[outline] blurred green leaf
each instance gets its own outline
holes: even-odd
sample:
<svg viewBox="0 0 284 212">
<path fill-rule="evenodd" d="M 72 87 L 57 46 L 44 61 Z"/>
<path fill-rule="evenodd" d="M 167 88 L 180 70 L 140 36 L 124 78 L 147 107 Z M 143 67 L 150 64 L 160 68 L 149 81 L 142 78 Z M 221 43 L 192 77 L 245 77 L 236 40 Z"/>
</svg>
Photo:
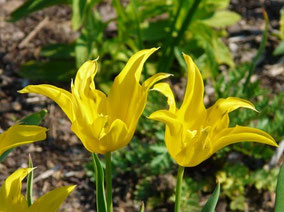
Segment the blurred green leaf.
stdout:
<svg viewBox="0 0 284 212">
<path fill-rule="evenodd" d="M 280 36 L 283 41 L 284 39 L 284 9 L 283 7 L 280 11 L 280 19 L 279 23 L 280 29 L 279 28 L 280 32 Z"/>
<path fill-rule="evenodd" d="M 20 75 L 27 78 L 31 80 L 55 81 L 65 81 L 70 82 L 70 79 L 75 76 L 76 71 L 76 67 L 73 61 L 71 60 L 54 60 L 50 61 L 42 62 L 32 61 L 28 62 L 21 67 L 20 71 Z"/>
<path fill-rule="evenodd" d="M 284 163 L 283 163 L 280 170 L 278 177 L 276 192 L 276 198 L 275 207 L 274 211 L 277 212 L 283 212 L 284 210 Z"/>
<path fill-rule="evenodd" d="M 215 10 L 218 9 L 224 9 L 228 7 L 230 2 L 230 0 L 204 0 L 203 3 L 212 8 Z"/>
<path fill-rule="evenodd" d="M 284 53 L 284 41 L 280 42 L 280 43 L 276 48 L 273 53 L 273 55 L 279 56 L 277 55 L 283 55 Z"/>
<path fill-rule="evenodd" d="M 224 11 L 216 11 L 210 18 L 200 21 L 212 27 L 221 28 L 227 27 L 236 24 L 241 18 L 242 17 L 238 14 L 237 13 L 226 10 L 222 10 Z"/>
<path fill-rule="evenodd" d="M 202 212 L 214 212 L 215 210 L 215 208 L 218 202 L 220 191 L 220 183 L 218 183 L 214 191 L 202 209 Z"/>
<path fill-rule="evenodd" d="M 55 5 L 62 4 L 68 4 L 72 2 L 72 0 L 28 0 L 24 3 L 18 8 L 10 14 L 10 19 L 8 20 L 14 22 L 29 15 L 34 12 L 42 9 L 48 7 Z"/>
<path fill-rule="evenodd" d="M 244 211 L 245 209 L 245 197 L 243 196 L 237 196 L 236 198 L 231 201 L 230 205 L 230 209 L 233 210 L 237 210 Z"/>
<path fill-rule="evenodd" d="M 75 47 L 74 43 L 70 44 L 51 44 L 43 47 L 40 52 L 40 56 L 47 57 L 51 59 L 73 59 L 75 55 L 74 52 L 74 47 Z"/>
</svg>

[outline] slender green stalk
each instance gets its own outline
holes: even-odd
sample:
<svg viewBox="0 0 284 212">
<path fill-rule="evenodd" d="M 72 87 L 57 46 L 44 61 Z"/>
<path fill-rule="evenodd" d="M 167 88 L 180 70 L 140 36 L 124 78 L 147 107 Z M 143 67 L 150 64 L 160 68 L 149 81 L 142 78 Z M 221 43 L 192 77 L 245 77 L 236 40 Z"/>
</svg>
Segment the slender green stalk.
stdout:
<svg viewBox="0 0 284 212">
<path fill-rule="evenodd" d="M 32 199 L 33 193 L 33 170 L 28 174 L 27 179 L 27 184 L 26 197 L 28 204 L 29 208 L 33 203 L 33 197 Z M 33 168 L 33 164 L 32 159 L 30 153 L 29 155 L 28 166 L 29 168 Z"/>
<path fill-rule="evenodd" d="M 243 88 L 243 92 L 244 94 L 246 89 L 247 91 L 249 83 L 252 75 L 259 60 L 263 53 L 264 52 L 268 37 L 268 34 L 269 20 L 268 16 L 265 10 L 263 8 L 263 14 L 265 22 L 265 28 L 263 32 L 261 42 L 258 50 L 257 53 L 254 58 L 253 58 L 249 68 L 248 74 L 245 82 Z"/>
<path fill-rule="evenodd" d="M 188 28 L 191 23 L 195 13 L 196 12 L 199 5 L 202 0 L 195 0 L 192 6 L 188 12 L 187 15 L 184 20 L 181 27 L 178 32 L 178 34 L 176 38 L 172 39 L 169 44 L 169 49 L 166 49 L 163 53 L 162 57 L 159 63 L 159 67 L 158 70 L 164 72 L 168 72 L 174 58 L 174 48 L 179 45 L 180 42 L 183 37 L 185 32 Z M 177 14 L 178 16 L 180 12 L 180 11 L 178 9 Z M 173 20 L 175 21 L 178 19 L 176 18 Z M 173 35 L 170 35 L 170 40 L 172 36 Z M 182 4 L 182 1 L 179 3 Z"/>
<path fill-rule="evenodd" d="M 112 175 L 111 158 L 111 152 L 107 152 L 105 156 L 106 170 L 106 192 L 107 208 L 107 212 L 111 212 L 113 211 L 112 196 Z"/>
<path fill-rule="evenodd" d="M 175 208 L 174 212 L 180 212 L 180 206 L 181 198 L 182 182 L 184 171 L 184 167 L 180 166 L 179 167 L 177 177 L 176 191 L 175 198 Z"/>
<path fill-rule="evenodd" d="M 120 2 L 120 0 L 112 0 L 113 6 L 116 11 L 118 17 L 122 19 L 122 20 L 124 23 L 127 19 L 127 17 L 122 6 Z"/>
<path fill-rule="evenodd" d="M 161 49 L 164 57 L 165 55 L 166 57 L 166 53 L 168 49 L 168 48 L 173 42 L 174 37 L 173 36 L 174 31 L 176 31 L 175 26 L 176 28 L 176 23 L 178 18 L 184 2 L 183 0 L 179 0 L 178 3 L 178 7 L 173 19 L 171 25 L 169 33 L 168 41 L 167 39 L 166 41 L 163 48 Z"/>
<path fill-rule="evenodd" d="M 106 200 L 105 196 L 104 185 L 104 171 L 98 156 L 94 153 L 92 153 L 92 159 L 94 171 L 94 179 L 96 183 L 96 198 L 97 212 L 107 212 Z"/>
</svg>

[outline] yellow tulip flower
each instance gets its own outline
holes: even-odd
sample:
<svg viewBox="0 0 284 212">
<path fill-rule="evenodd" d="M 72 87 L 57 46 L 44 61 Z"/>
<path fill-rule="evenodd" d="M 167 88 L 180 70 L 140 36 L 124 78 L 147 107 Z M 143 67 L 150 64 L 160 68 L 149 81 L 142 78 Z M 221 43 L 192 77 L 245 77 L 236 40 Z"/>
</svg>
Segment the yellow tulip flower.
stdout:
<svg viewBox="0 0 284 212">
<path fill-rule="evenodd" d="M 225 99 L 219 99 L 214 105 L 207 109 L 205 107 L 203 101 L 204 88 L 202 76 L 199 70 L 192 60 L 190 56 L 184 54 L 184 58 L 186 62 L 188 71 L 188 80 L 183 102 L 179 109 L 176 107 L 175 98 L 168 84 L 164 83 L 156 84 L 153 89 L 163 93 L 168 99 L 169 110 L 160 110 L 151 114 L 149 118 L 166 123 L 165 138 L 165 142 L 168 150 L 171 156 L 180 166 L 187 167 L 192 167 L 198 165 L 220 149 L 228 145 L 239 142 L 257 142 L 277 146 L 273 138 L 268 134 L 261 130 L 249 127 L 241 126 L 229 127 L 229 113 L 239 108 L 246 108 L 256 110 L 253 104 L 246 100 L 234 97 L 229 97 Z"/>
<path fill-rule="evenodd" d="M 6 151 L 17 146 L 18 146 L 34 142 L 39 141 L 46 139 L 46 133 L 47 129 L 39 126 L 27 125 L 21 125 L 17 124 L 12 126 L 6 131 L 0 135 L 0 156 Z"/>
<path fill-rule="evenodd" d="M 71 93 L 65 90 L 49 85 L 30 85 L 18 92 L 23 93 L 36 93 L 44 95 L 54 100 L 60 106 L 72 123 L 71 129 L 80 139 L 88 151 L 95 153 L 105 154 L 116 150 L 125 146 L 129 143 L 133 136 L 138 120 L 142 113 L 145 107 L 149 88 L 156 82 L 169 76 L 169 74 L 159 73 L 147 79 L 141 86 L 139 82 L 144 63 L 151 54 L 158 49 L 153 48 L 140 51 L 132 56 L 124 68 L 115 79 L 108 96 L 96 89 L 93 79 L 97 72 L 98 65 L 96 60 L 86 62 L 82 65 L 77 73 L 74 84 L 71 84 Z"/>
<path fill-rule="evenodd" d="M 16 171 L 5 180 L 0 189 L 0 212 L 56 212 L 59 208 L 62 203 L 70 193 L 74 190 L 75 186 L 66 186 L 58 188 L 44 195 L 38 199 L 29 207 L 27 201 L 25 197 L 21 192 L 22 185 L 22 181 L 33 168 L 23 168 Z"/>
</svg>

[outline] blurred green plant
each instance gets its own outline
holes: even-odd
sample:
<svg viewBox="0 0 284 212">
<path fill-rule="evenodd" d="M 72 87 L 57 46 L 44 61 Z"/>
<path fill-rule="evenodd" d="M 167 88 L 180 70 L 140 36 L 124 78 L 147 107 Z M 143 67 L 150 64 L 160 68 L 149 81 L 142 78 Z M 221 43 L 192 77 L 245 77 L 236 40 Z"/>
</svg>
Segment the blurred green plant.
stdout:
<svg viewBox="0 0 284 212">
<path fill-rule="evenodd" d="M 103 58 L 102 67 L 103 73 L 98 81 L 102 82 L 102 86 L 107 91 L 109 81 L 117 71 L 121 69 L 129 56 L 140 49 L 156 46 L 161 46 L 161 52 L 156 56 L 158 63 L 153 66 L 148 66 L 144 75 L 153 74 L 156 70 L 155 66 L 158 66 L 158 71 L 166 72 L 170 70 L 182 75 L 181 69 L 177 69 L 173 60 L 175 59 L 184 66 L 180 52 L 190 53 L 197 61 L 200 68 L 204 71 L 206 76 L 216 77 L 219 64 L 225 64 L 233 68 L 234 63 L 228 49 L 221 39 L 226 35 L 225 28 L 234 24 L 242 18 L 237 14 L 228 10 L 230 0 L 199 0 L 195 1 L 153 0 L 146 1 L 140 0 L 131 0 L 127 5 L 123 6 L 119 0 L 112 0 L 112 6 L 116 14 L 116 18 L 104 21 L 101 14 L 97 8 L 101 0 L 64 0 L 56 1 L 34 0 L 28 0 L 11 14 L 10 21 L 16 21 L 29 15 L 34 12 L 56 4 L 72 4 L 72 25 L 73 29 L 80 32 L 80 36 L 75 41 L 70 44 L 53 44 L 42 48 L 40 55 L 43 58 L 47 58 L 42 62 L 30 61 L 22 66 L 21 71 L 22 76 L 35 80 L 43 80 L 50 81 L 54 80 L 65 81 L 69 81 L 71 76 L 73 76 L 76 69 L 85 61 L 89 59 L 93 59 L 99 56 Z M 116 24 L 116 28 L 114 32 L 110 32 L 110 26 L 114 21 Z"/>
<path fill-rule="evenodd" d="M 273 53 L 275 56 L 282 55 L 284 54 L 284 6 L 280 11 L 279 29 L 279 32 L 275 35 L 279 38 L 280 42 L 278 46 L 276 48 Z"/>
<path fill-rule="evenodd" d="M 276 187 L 278 172 L 279 174 L 279 166 L 272 169 L 266 169 L 262 168 L 252 171 L 246 166 L 242 164 L 238 163 L 233 164 L 231 163 L 226 163 L 223 170 L 218 172 L 216 176 L 221 185 L 222 189 L 222 194 L 230 198 L 231 199 L 230 206 L 230 210 L 239 210 L 244 211 L 246 207 L 246 203 L 245 201 L 247 197 L 246 192 L 246 187 L 250 186 L 255 188 L 258 191 L 267 191 L 274 192 Z"/>
</svg>

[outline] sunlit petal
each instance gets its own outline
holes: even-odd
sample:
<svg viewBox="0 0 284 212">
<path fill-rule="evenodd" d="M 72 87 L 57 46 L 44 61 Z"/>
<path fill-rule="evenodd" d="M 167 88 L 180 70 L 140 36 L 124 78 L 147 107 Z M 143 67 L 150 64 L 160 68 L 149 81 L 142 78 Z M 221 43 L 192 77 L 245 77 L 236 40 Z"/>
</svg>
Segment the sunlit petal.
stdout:
<svg viewBox="0 0 284 212">
<path fill-rule="evenodd" d="M 67 197 L 75 188 L 77 186 L 66 186 L 58 188 L 57 188 L 49 192 L 41 197 L 35 201 L 29 209 L 30 212 L 57 212 L 63 202 Z"/>
<path fill-rule="evenodd" d="M 164 123 L 168 126 L 170 130 L 172 135 L 176 134 L 180 129 L 181 124 L 178 120 L 176 114 L 173 113 L 167 110 L 160 110 L 151 114 L 148 118 L 154 120 L 159 121 Z"/>
<path fill-rule="evenodd" d="M 274 139 L 267 133 L 261 130 L 254 128 L 241 126 L 237 126 L 232 128 L 228 128 L 223 131 L 215 137 L 216 140 L 213 145 L 214 151 L 215 152 L 224 147 L 228 145 L 240 142 L 254 142 L 266 144 L 273 146 L 278 147 L 278 146 Z"/>
<path fill-rule="evenodd" d="M 46 133 L 47 129 L 39 126 L 27 125 L 22 125 L 16 124 L 11 127 L 6 131 L 0 135 L 0 155 L 4 152 L 14 147 L 34 142 L 44 140 L 46 139 Z"/>
<path fill-rule="evenodd" d="M 73 120 L 72 111 L 71 93 L 63 89 L 50 85 L 46 84 L 41 84 L 43 85 L 30 85 L 19 91 L 19 93 L 35 93 L 40 94 L 46 96 L 56 102 L 64 112 L 71 121 Z"/>
<path fill-rule="evenodd" d="M 187 122 L 189 128 L 192 128 L 193 124 L 197 125 L 199 123 L 195 123 L 197 120 L 200 124 L 203 122 L 206 117 L 206 110 L 203 101 L 204 89 L 203 80 L 200 72 L 198 68 L 195 64 L 190 56 L 183 54 L 184 58 L 187 65 L 188 72 L 186 89 L 183 102 L 178 112 L 178 117 L 186 122 Z"/>
<path fill-rule="evenodd" d="M 23 168 L 16 171 L 7 178 L 2 185 L 0 189 L 0 211 L 25 211 L 28 207 L 28 205 L 25 198 L 22 194 L 21 191 L 22 185 L 22 181 L 32 169 L 30 168 Z"/>
<path fill-rule="evenodd" d="M 152 90 L 158 91 L 163 94 L 163 95 L 167 97 L 167 102 L 169 106 L 169 111 L 173 113 L 177 112 L 176 111 L 176 105 L 175 98 L 171 89 L 169 85 L 170 84 L 164 83 L 159 83 L 155 85 Z"/>
<path fill-rule="evenodd" d="M 107 110 L 112 114 L 109 116 L 112 116 L 122 120 L 129 125 L 130 120 L 129 113 L 131 112 L 133 116 L 140 116 L 143 111 L 136 111 L 136 108 L 140 108 L 137 101 L 139 98 L 143 98 L 143 101 L 147 101 L 145 95 L 143 95 L 143 91 L 139 82 L 143 66 L 146 61 L 151 54 L 157 50 L 155 47 L 151 49 L 145 50 L 140 51 L 132 56 L 124 68 L 121 72 L 115 79 L 110 91 L 108 98 L 108 105 L 109 109 Z"/>
</svg>

